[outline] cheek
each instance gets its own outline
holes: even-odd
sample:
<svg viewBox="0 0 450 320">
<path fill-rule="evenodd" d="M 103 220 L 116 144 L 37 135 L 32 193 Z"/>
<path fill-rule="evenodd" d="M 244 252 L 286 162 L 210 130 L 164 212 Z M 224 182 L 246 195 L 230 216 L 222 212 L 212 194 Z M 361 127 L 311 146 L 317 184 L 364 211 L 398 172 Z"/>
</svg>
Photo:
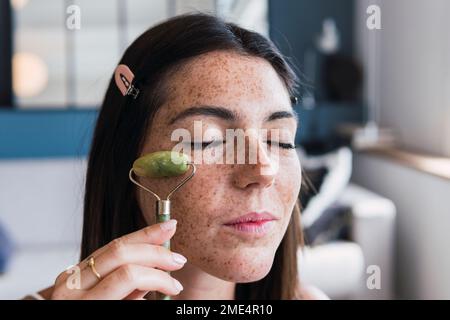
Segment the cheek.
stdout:
<svg viewBox="0 0 450 320">
<path fill-rule="evenodd" d="M 172 217 L 179 221 L 179 227 L 177 231 L 177 241 L 183 245 L 194 240 L 199 243 L 210 234 L 209 229 L 212 223 L 217 217 L 227 201 L 226 196 L 226 190 L 228 185 L 227 176 L 223 174 L 220 174 L 220 170 L 214 166 L 209 166 L 205 165 L 197 169 L 197 173 L 188 183 L 175 193 L 172 199 Z"/>
<path fill-rule="evenodd" d="M 282 230 L 279 234 L 280 243 L 282 239 L 291 219 L 292 212 L 298 199 L 300 191 L 302 178 L 301 167 L 297 157 L 288 157 L 280 160 L 279 170 L 275 184 L 276 193 L 278 197 L 278 204 L 284 213 L 284 218 Z"/>
<path fill-rule="evenodd" d="M 238 242 L 224 243 L 220 230 L 216 225 L 220 215 L 226 213 L 229 208 L 246 208 L 247 199 L 232 185 L 233 169 L 227 165 L 199 165 L 196 175 L 172 196 L 172 218 L 178 220 L 177 230 L 171 242 L 172 250 L 186 256 L 190 262 L 209 273 L 230 281 L 254 281 L 264 276 L 271 268 L 274 253 L 280 242 L 287 227 L 293 207 L 297 198 L 301 183 L 301 176 L 300 163 L 292 157 L 283 157 L 280 161 L 279 171 L 276 178 L 276 183 L 271 189 L 267 189 L 266 199 L 270 199 L 272 207 L 284 211 L 286 219 L 280 226 L 277 233 L 271 236 L 258 246 L 249 246 Z M 166 179 L 154 183 L 154 187 L 165 195 L 175 186 L 177 182 Z M 154 207 L 155 199 L 147 193 L 145 197 L 147 222 L 154 221 Z"/>
<path fill-rule="evenodd" d="M 299 195 L 300 190 L 302 181 L 302 177 L 301 166 L 299 161 L 296 155 L 295 156 L 291 156 L 280 159 L 280 165 L 276 181 L 277 186 L 277 190 L 282 202 L 287 205 L 292 206 L 294 205 Z"/>
<path fill-rule="evenodd" d="M 173 204 L 172 217 L 178 220 L 177 230 L 172 242 L 172 250 L 181 253 L 187 257 L 188 261 L 205 271 L 221 278 L 228 278 L 232 275 L 223 274 L 224 264 L 227 270 L 235 270 L 230 264 L 236 261 L 224 247 L 224 243 L 218 240 L 218 235 L 220 232 L 217 225 L 217 221 L 223 213 L 223 208 L 229 206 L 230 199 L 228 197 L 230 188 L 229 175 L 216 166 L 212 166 L 204 165 L 199 168 L 196 175 L 192 180 L 190 184 L 173 198 Z"/>
<path fill-rule="evenodd" d="M 197 174 L 181 188 L 174 193 L 171 199 L 171 218 L 178 221 L 176 233 L 171 241 L 171 246 L 173 251 L 178 252 L 184 255 L 192 262 L 196 261 L 199 265 L 201 260 L 208 260 L 208 263 L 212 263 L 214 259 L 209 257 L 217 256 L 220 248 L 215 248 L 214 242 L 216 230 L 212 227 L 213 222 L 219 214 L 221 208 L 223 208 L 227 200 L 223 196 L 226 192 L 226 177 L 217 174 L 218 170 L 206 168 L 197 169 Z M 156 201 L 155 197 L 144 191 L 140 191 L 140 203 L 147 223 L 152 224 L 156 222 L 155 213 Z M 155 182 L 150 180 L 146 185 L 152 190 L 158 190 L 157 194 L 163 198 L 182 180 L 170 181 L 164 181 L 170 179 L 166 179 Z"/>
</svg>

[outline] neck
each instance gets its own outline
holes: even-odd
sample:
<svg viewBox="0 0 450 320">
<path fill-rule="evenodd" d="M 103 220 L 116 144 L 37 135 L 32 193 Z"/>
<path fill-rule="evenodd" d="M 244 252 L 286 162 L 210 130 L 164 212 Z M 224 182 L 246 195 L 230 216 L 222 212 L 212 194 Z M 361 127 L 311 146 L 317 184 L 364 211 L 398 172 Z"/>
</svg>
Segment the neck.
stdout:
<svg viewBox="0 0 450 320">
<path fill-rule="evenodd" d="M 171 297 L 175 300 L 235 300 L 235 283 L 222 280 L 205 272 L 188 262 L 181 270 L 171 272 L 172 276 L 181 282 L 184 288 L 179 295 Z"/>
</svg>

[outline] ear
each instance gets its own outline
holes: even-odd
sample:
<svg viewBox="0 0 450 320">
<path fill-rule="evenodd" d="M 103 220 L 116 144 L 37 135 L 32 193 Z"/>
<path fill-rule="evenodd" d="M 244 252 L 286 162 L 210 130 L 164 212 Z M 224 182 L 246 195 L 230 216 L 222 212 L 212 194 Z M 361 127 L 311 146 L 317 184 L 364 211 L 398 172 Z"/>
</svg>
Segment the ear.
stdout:
<svg viewBox="0 0 450 320">
<path fill-rule="evenodd" d="M 117 86 L 121 92 L 124 97 L 127 93 L 132 84 L 134 77 L 134 75 L 132 71 L 126 65 L 122 64 L 119 64 L 115 71 L 115 81 Z"/>
</svg>

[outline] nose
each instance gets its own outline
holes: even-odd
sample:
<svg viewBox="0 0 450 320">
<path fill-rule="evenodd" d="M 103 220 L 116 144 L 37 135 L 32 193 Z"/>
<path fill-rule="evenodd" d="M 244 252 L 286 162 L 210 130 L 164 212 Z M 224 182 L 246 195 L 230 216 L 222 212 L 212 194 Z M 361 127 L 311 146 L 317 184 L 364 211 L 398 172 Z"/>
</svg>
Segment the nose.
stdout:
<svg viewBox="0 0 450 320">
<path fill-rule="evenodd" d="M 278 168 L 278 159 L 273 159 L 269 154 L 267 149 L 260 140 L 252 140 L 255 145 L 256 157 L 256 161 L 251 161 L 249 154 L 250 145 L 245 147 L 246 156 L 244 164 L 237 164 L 235 168 L 234 177 L 233 181 L 235 186 L 242 189 L 246 189 L 252 187 L 267 188 L 274 184 L 276 175 Z"/>
</svg>

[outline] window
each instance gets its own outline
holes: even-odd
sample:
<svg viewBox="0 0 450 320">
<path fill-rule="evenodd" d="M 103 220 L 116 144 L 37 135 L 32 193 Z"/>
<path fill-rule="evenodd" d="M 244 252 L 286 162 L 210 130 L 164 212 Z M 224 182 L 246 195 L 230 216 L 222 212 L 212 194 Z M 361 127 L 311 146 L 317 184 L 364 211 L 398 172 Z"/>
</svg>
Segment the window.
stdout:
<svg viewBox="0 0 450 320">
<path fill-rule="evenodd" d="M 267 11 L 267 0 L 140 0 L 74 0 L 70 1 L 38 0 L 10 0 L 13 27 L 3 32 L 12 34 L 12 48 L 1 48 L 4 52 L 12 51 L 11 65 L 12 73 L 12 87 L 14 98 L 9 88 L 9 96 L 3 92 L 1 104 L 14 104 L 17 108 L 37 109 L 95 108 L 99 106 L 113 71 L 125 49 L 138 35 L 153 25 L 174 15 L 194 10 L 215 12 L 228 20 L 240 23 L 249 28 L 268 34 Z M 11 74 L 4 74 L 1 80 L 4 88 L 11 87 Z M 0 0 L 4 8 L 3 12 L 8 11 L 8 1 Z M 68 19 L 78 19 L 79 25 L 75 23 L 68 25 Z"/>
<path fill-rule="evenodd" d="M 377 109 L 377 121 L 380 126 L 392 128 L 401 146 L 415 151 L 450 157 L 450 23 L 446 15 L 450 10 L 450 2 L 446 0 L 425 1 L 417 0 L 399 0 L 395 1 L 383 0 L 362 0 L 356 2 L 358 22 L 357 27 L 360 56 L 369 71 L 367 84 L 376 84 L 372 100 L 369 94 L 368 104 Z M 375 3 L 379 4 L 381 11 L 381 30 L 368 30 L 365 25 L 366 9 L 369 5 Z M 375 50 L 370 41 L 374 36 L 379 36 Z M 375 60 L 375 66 L 370 70 L 370 56 Z"/>
</svg>

